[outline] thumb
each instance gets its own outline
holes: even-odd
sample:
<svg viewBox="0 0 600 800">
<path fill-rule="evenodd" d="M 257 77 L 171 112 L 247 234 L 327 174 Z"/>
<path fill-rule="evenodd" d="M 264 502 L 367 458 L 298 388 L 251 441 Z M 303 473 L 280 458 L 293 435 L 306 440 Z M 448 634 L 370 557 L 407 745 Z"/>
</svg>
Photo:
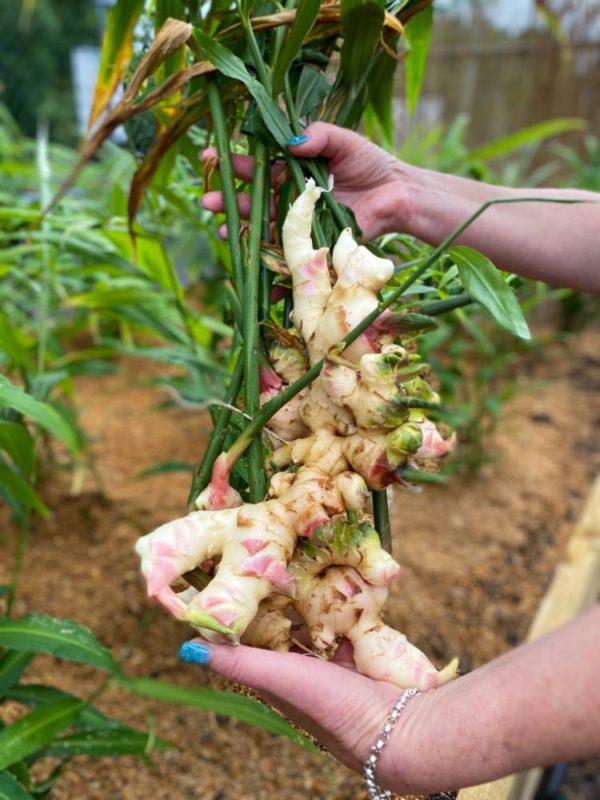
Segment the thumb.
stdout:
<svg viewBox="0 0 600 800">
<path fill-rule="evenodd" d="M 310 158 L 319 156 L 340 160 L 355 152 L 357 147 L 365 141 L 359 134 L 336 125 L 322 122 L 315 122 L 307 127 L 301 135 L 289 140 L 289 148 L 294 155 L 305 158 Z"/>
</svg>

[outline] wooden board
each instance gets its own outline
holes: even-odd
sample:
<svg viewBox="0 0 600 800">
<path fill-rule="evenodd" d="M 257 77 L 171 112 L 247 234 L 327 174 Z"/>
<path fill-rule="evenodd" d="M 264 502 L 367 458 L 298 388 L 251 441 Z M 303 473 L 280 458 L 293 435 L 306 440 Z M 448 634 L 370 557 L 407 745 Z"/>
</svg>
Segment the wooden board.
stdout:
<svg viewBox="0 0 600 800">
<path fill-rule="evenodd" d="M 567 622 L 592 605 L 600 596 L 600 475 L 593 486 L 582 514 L 576 525 L 568 544 L 565 558 L 557 568 L 527 636 L 527 642 L 536 639 Z M 536 768 L 486 784 L 461 790 L 458 795 L 458 800 L 533 800 L 543 773 L 542 769 Z"/>
</svg>

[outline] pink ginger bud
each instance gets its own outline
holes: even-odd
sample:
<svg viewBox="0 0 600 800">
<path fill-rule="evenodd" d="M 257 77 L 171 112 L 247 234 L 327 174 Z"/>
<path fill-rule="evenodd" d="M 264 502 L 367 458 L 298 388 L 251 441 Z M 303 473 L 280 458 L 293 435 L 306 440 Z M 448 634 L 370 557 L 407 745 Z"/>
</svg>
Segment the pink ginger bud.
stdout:
<svg viewBox="0 0 600 800">
<path fill-rule="evenodd" d="M 242 505 L 242 500 L 238 492 L 229 485 L 229 475 L 231 467 L 226 453 L 222 453 L 215 461 L 212 474 L 211 481 L 204 491 L 199 494 L 195 501 L 196 508 L 200 510 L 217 510 L 221 509 L 234 508 Z"/>
<path fill-rule="evenodd" d="M 428 419 L 424 419 L 419 425 L 422 432 L 422 444 L 416 452 L 417 457 L 426 458 L 435 458 L 443 456 L 452 451 L 456 444 L 456 437 L 454 433 L 445 441 L 434 423 Z"/>
</svg>

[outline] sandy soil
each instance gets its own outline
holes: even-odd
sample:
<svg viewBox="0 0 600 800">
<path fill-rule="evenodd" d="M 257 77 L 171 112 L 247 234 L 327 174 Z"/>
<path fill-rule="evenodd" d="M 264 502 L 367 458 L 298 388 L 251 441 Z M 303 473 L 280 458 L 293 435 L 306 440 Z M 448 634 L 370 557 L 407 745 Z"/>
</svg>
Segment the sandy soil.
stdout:
<svg viewBox="0 0 600 800">
<path fill-rule="evenodd" d="M 406 569 L 389 600 L 388 619 L 441 664 L 456 654 L 466 672 L 522 641 L 600 463 L 600 331 L 589 331 L 564 344 L 551 346 L 522 367 L 520 392 L 507 407 L 500 430 L 491 445 L 497 457 L 475 477 L 459 479 L 415 493 L 398 490 L 394 503 L 394 554 Z M 132 547 L 137 537 L 185 510 L 189 477 L 178 473 L 136 481 L 135 474 L 161 460 L 199 460 L 209 424 L 207 415 L 182 409 L 158 410 L 165 395 L 146 384 L 147 367 L 129 364 L 126 371 L 99 379 L 81 379 L 76 385 L 82 425 L 90 434 L 103 491 L 99 492 L 89 475 L 80 496 L 69 496 L 69 476 L 57 472 L 47 477 L 41 491 L 53 514 L 49 521 L 37 521 L 30 542 L 16 610 L 18 614 L 37 611 L 75 619 L 87 625 L 118 656 L 130 642 L 148 608 Z M 136 726 L 150 726 L 176 746 L 168 752 L 156 755 L 150 768 L 132 757 L 110 760 L 74 759 L 51 796 L 57 800 L 130 800 L 151 797 L 155 800 L 259 800 L 283 797 L 289 799 L 364 800 L 360 779 L 326 755 L 312 755 L 289 742 L 213 714 L 144 700 L 112 687 L 97 700 L 103 711 Z M 219 680 L 207 672 L 179 663 L 176 651 L 191 631 L 158 610 L 126 662 L 130 674 L 151 676 L 190 686 L 218 686 Z M 27 672 L 27 680 L 47 682 L 78 694 L 89 692 L 101 678 L 95 670 L 39 656 Z M 594 794 L 569 793 L 570 798 L 598 797 L 592 766 L 581 767 Z M 3 540 L 0 581 L 5 577 L 9 544 Z"/>
</svg>

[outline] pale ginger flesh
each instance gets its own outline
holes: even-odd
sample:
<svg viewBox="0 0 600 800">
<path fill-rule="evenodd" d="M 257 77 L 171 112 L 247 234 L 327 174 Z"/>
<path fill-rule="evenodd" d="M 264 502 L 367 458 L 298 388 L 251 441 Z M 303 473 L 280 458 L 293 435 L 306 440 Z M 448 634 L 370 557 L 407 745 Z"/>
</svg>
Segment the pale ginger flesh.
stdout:
<svg viewBox="0 0 600 800">
<path fill-rule="evenodd" d="M 376 256 L 355 242 L 349 229 L 342 232 L 334 248 L 330 272 L 327 248 L 314 249 L 310 236 L 313 212 L 321 192 L 311 179 L 291 208 L 283 228 L 284 254 L 293 284 L 293 330 L 271 333 L 268 345 L 270 365 L 261 367 L 261 404 L 269 401 L 321 359 L 326 359 L 321 375 L 274 416 L 265 431 L 271 451 L 266 461 L 270 475 L 269 496 L 263 503 L 247 504 L 229 485 L 230 458 L 223 453 L 214 464 L 212 481 L 195 502 L 200 510 L 166 524 L 137 542 L 149 595 L 158 599 L 174 616 L 193 625 L 208 639 L 288 650 L 295 642 L 294 629 L 300 619 L 313 649 L 330 656 L 343 637 L 352 642 L 356 667 L 361 673 L 405 687 L 428 689 L 446 682 L 457 673 L 454 661 L 439 672 L 403 635 L 384 624 L 381 616 L 389 585 L 398 575 L 401 567 L 382 548 L 367 514 L 369 491 L 402 481 L 405 469 L 445 454 L 454 446 L 454 438 L 445 438 L 421 409 L 411 408 L 411 397 L 435 402 L 438 397 L 424 378 L 428 368 L 397 339 L 397 316 L 386 312 L 343 352 L 331 351 L 378 303 L 378 293 L 393 274 L 393 262 Z M 172 586 L 176 579 L 198 566 L 211 576 L 206 589 L 175 592 Z"/>
</svg>

